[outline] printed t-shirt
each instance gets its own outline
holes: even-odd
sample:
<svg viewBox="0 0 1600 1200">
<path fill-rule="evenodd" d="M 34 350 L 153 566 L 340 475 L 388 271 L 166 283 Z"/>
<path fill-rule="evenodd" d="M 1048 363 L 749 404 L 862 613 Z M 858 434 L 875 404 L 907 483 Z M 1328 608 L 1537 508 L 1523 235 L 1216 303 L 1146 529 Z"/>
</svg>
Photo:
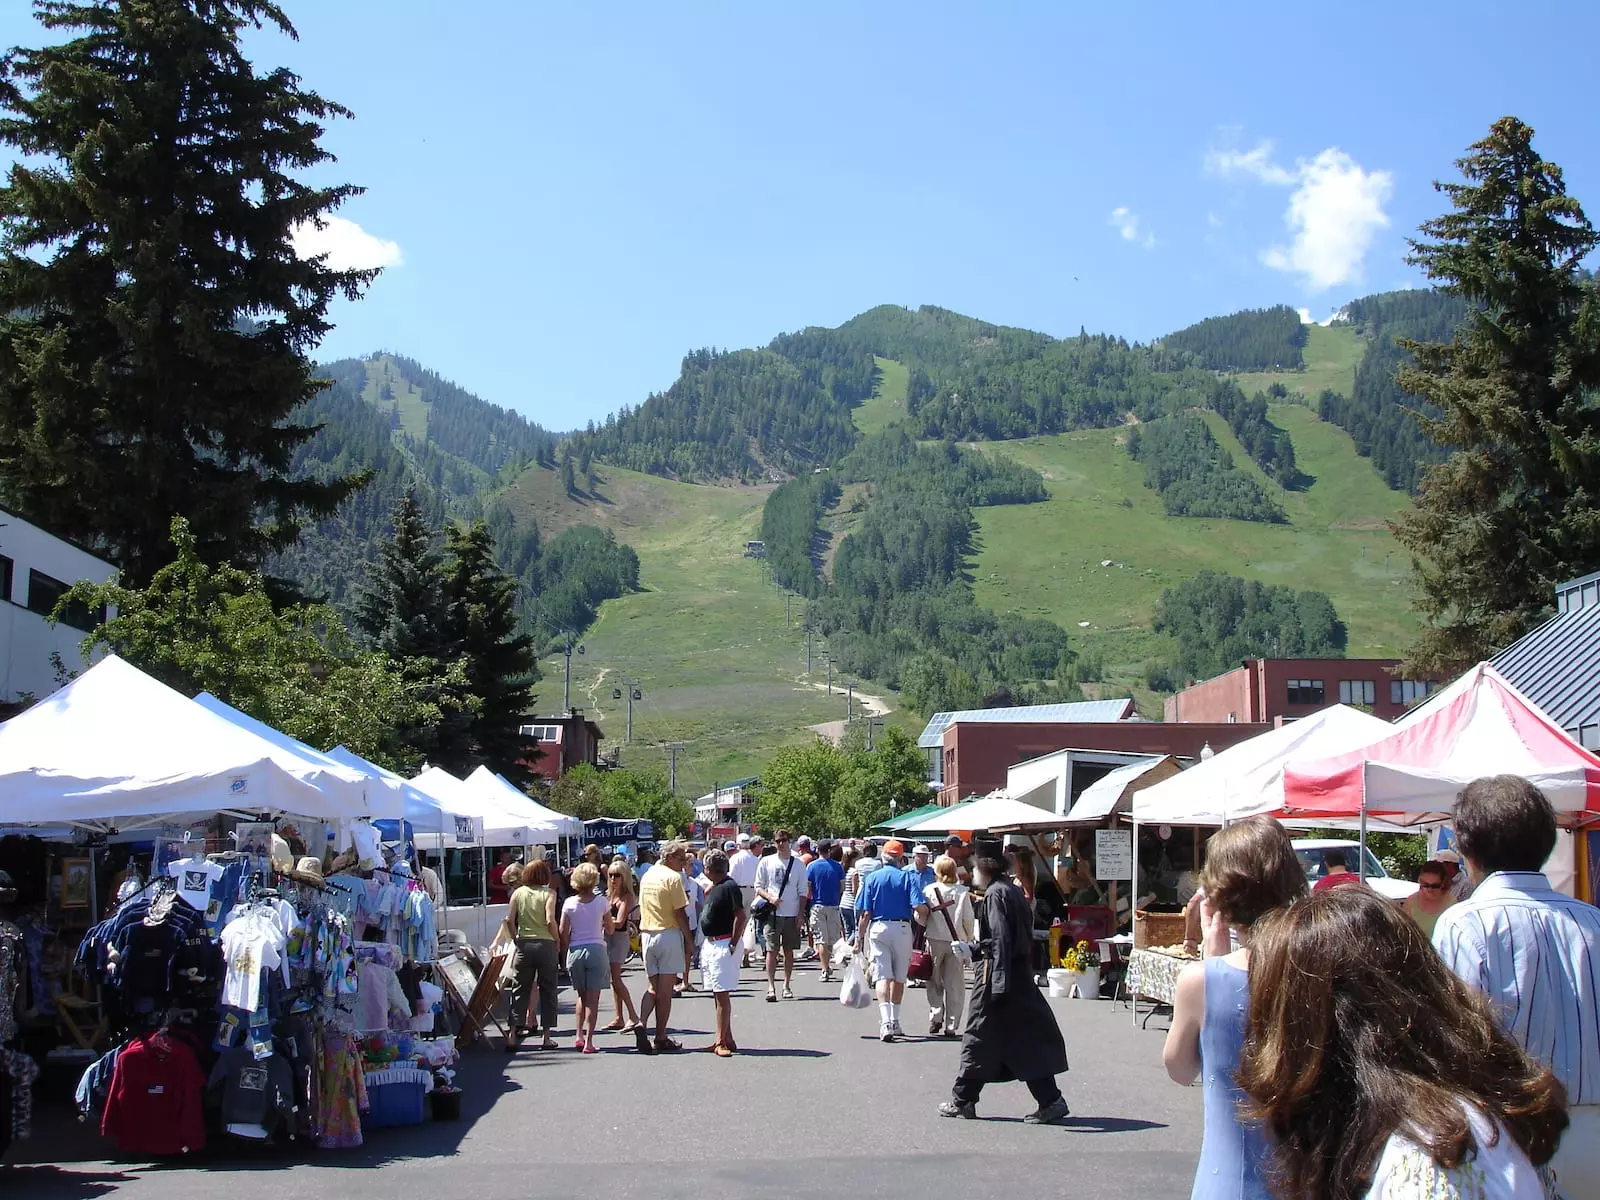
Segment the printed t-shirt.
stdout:
<svg viewBox="0 0 1600 1200">
<path fill-rule="evenodd" d="M 176 881 L 179 893 L 187 903 L 202 913 L 207 913 L 210 903 L 212 885 L 224 874 L 224 867 L 203 859 L 177 859 L 167 866 L 165 873 Z"/>
<path fill-rule="evenodd" d="M 641 913 L 641 931 L 656 932 L 679 928 L 677 913 L 688 907 L 688 896 L 680 873 L 658 863 L 648 869 L 641 880 L 639 898 Z"/>
</svg>

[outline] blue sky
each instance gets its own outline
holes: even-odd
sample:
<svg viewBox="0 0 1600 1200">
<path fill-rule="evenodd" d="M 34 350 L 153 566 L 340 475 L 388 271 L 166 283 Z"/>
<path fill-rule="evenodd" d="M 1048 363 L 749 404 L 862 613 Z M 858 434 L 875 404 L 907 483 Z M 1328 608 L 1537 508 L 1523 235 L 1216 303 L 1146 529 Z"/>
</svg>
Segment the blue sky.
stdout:
<svg viewBox="0 0 1600 1200">
<path fill-rule="evenodd" d="M 301 40 L 262 35 L 250 44 L 258 64 L 285 64 L 357 115 L 331 127 L 325 142 L 341 160 L 327 177 L 365 185 L 330 238 L 336 252 L 390 265 L 360 304 L 340 304 L 326 358 L 392 348 L 555 429 L 573 427 L 669 385 L 687 348 L 759 346 L 781 331 L 841 321 L 877 303 L 932 304 L 1057 334 L 1105 330 L 1145 340 L 1209 315 L 1286 301 L 1321 319 L 1349 298 L 1418 281 L 1403 262 L 1404 238 L 1441 206 L 1430 185 L 1495 118 L 1512 112 L 1536 127 L 1540 151 L 1566 168 L 1571 191 L 1600 211 L 1600 146 L 1579 91 L 1579 56 L 1560 49 L 1596 44 L 1600 12 L 1581 5 L 1459 3 L 1342 5 L 549 4 L 402 0 L 284 0 Z M 0 14 L 4 44 L 39 40 L 19 3 Z"/>
</svg>

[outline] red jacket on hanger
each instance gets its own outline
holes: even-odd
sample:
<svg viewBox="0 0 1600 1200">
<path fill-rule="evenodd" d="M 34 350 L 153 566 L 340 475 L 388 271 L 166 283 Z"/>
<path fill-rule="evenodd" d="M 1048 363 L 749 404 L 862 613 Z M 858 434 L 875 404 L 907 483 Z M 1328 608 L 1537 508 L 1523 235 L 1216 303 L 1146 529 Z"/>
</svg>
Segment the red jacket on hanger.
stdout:
<svg viewBox="0 0 1600 1200">
<path fill-rule="evenodd" d="M 118 1053 L 101 1126 L 102 1136 L 115 1138 L 119 1151 L 141 1155 L 168 1155 L 202 1150 L 205 1145 L 203 1095 L 206 1081 L 192 1050 L 177 1039 L 159 1032 L 132 1040 Z"/>
</svg>

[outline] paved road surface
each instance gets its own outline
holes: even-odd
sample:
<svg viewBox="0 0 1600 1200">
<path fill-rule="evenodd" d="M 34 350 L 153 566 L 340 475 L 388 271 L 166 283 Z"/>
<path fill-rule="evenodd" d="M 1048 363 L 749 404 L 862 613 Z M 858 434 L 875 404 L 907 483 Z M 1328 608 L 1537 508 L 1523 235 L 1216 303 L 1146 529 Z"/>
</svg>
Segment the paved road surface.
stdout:
<svg viewBox="0 0 1600 1200">
<path fill-rule="evenodd" d="M 467 1090 L 463 1121 L 373 1132 L 360 1150 L 285 1154 L 229 1143 L 192 1163 L 153 1164 L 107 1160 L 108 1144 L 48 1108 L 35 1136 L 0 1174 L 0 1195 L 21 1200 L 82 1200 L 115 1193 L 119 1200 L 215 1200 L 219 1196 L 354 1200 L 526 1200 L 530 1197 L 704 1197 L 950 1200 L 1014 1183 L 1023 1196 L 1085 1194 L 1100 1200 L 1147 1200 L 1187 1196 L 1200 1143 L 1200 1093 L 1171 1085 L 1160 1066 L 1161 1033 L 1137 1030 L 1126 1007 L 1055 1000 L 1073 1068 L 1061 1081 L 1074 1115 L 1064 1127 L 1025 1127 L 1019 1119 L 1034 1106 L 1021 1084 L 990 1087 L 976 1123 L 940 1118 L 934 1107 L 949 1094 L 958 1043 L 923 1039 L 885 1046 L 876 1040 L 876 1010 L 845 1011 L 809 966 L 801 969 L 794 1001 L 768 1005 L 752 981 L 735 998 L 735 1033 L 744 1052 L 729 1061 L 705 1053 L 643 1059 L 622 1035 L 602 1035 L 604 1054 L 581 1057 L 569 1047 L 555 1052 L 474 1049 L 465 1056 L 460 1077 Z M 674 1023 L 691 1049 L 710 1044 L 710 998 L 693 995 L 677 1004 Z M 908 1032 L 922 1028 L 927 1006 L 922 991 L 910 991 L 903 1013 Z M 570 1027 L 570 993 L 563 991 L 563 1024 Z"/>
</svg>

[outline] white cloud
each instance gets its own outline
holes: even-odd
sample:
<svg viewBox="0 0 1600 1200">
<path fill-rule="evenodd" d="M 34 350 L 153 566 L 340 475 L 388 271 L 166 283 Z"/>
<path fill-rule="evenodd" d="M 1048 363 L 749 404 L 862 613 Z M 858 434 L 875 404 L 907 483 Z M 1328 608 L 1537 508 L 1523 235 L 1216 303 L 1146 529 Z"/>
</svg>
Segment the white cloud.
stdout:
<svg viewBox="0 0 1600 1200">
<path fill-rule="evenodd" d="M 1330 146 L 1309 160 L 1299 159 L 1291 171 L 1271 161 L 1272 143 L 1263 141 L 1250 151 L 1214 150 L 1207 154 L 1206 169 L 1220 175 L 1247 174 L 1268 185 L 1294 187 L 1283 219 L 1291 232 L 1290 244 L 1268 247 L 1261 259 L 1270 268 L 1299 274 L 1311 289 L 1320 290 L 1360 280 L 1366 255 L 1377 233 L 1391 224 L 1383 208 L 1393 192 L 1393 174 L 1382 170 L 1368 171 L 1342 150 Z"/>
<path fill-rule="evenodd" d="M 321 227 L 309 222 L 299 224 L 291 234 L 291 243 L 296 254 L 303 259 L 326 255 L 326 266 L 334 270 L 362 270 L 403 265 L 403 257 L 398 243 L 369 234 L 356 222 L 337 216 L 322 217 Z"/>
<path fill-rule="evenodd" d="M 1144 249 L 1153 249 L 1156 243 L 1154 234 L 1142 228 L 1140 218 L 1125 206 L 1119 206 L 1110 213 L 1108 223 L 1117 229 L 1123 239 L 1132 242 L 1138 242 Z"/>
<path fill-rule="evenodd" d="M 1300 318 L 1302 324 L 1307 325 L 1315 324 L 1315 320 L 1312 315 L 1309 308 L 1305 307 L 1300 307 L 1296 310 Z"/>
</svg>

